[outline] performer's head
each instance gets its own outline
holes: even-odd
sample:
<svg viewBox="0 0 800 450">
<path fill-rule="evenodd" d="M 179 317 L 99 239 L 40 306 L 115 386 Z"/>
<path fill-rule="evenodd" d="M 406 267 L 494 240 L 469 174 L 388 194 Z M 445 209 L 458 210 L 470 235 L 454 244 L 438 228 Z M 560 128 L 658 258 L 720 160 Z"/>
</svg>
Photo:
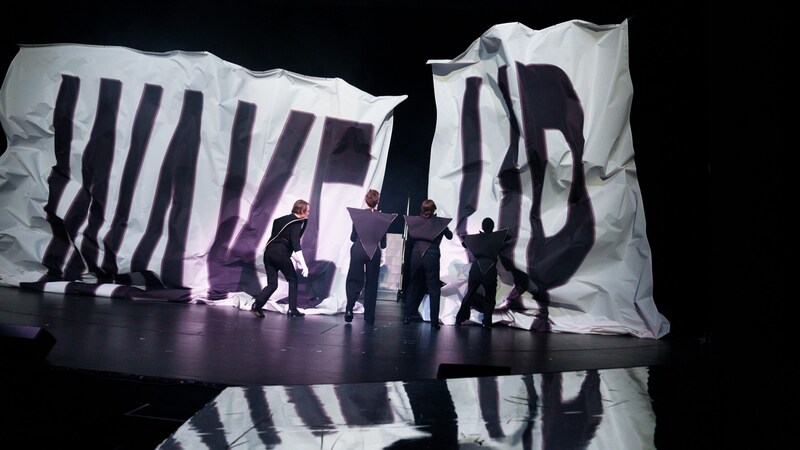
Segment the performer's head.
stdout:
<svg viewBox="0 0 800 450">
<path fill-rule="evenodd" d="M 374 210 L 378 204 L 380 196 L 379 192 L 374 189 L 369 189 L 365 196 L 365 201 L 368 207 Z"/>
<path fill-rule="evenodd" d="M 429 218 L 434 216 L 436 212 L 437 208 L 435 203 L 432 199 L 427 199 L 422 202 L 421 207 L 421 215 L 424 217 Z"/>
<path fill-rule="evenodd" d="M 489 233 L 493 231 L 494 227 L 494 222 L 491 218 L 487 217 L 483 219 L 482 224 L 482 228 L 485 233 Z"/>
<path fill-rule="evenodd" d="M 307 218 L 309 214 L 310 205 L 307 201 L 300 199 L 295 201 L 292 209 L 292 213 L 296 216 L 300 218 Z"/>
</svg>

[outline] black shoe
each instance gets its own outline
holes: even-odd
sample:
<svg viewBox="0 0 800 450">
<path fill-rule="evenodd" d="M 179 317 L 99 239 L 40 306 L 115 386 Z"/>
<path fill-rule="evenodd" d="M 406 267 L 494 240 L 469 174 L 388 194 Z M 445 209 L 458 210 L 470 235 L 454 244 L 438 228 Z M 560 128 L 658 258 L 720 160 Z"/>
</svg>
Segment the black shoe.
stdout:
<svg viewBox="0 0 800 450">
<path fill-rule="evenodd" d="M 300 317 L 305 316 L 305 314 L 296 309 L 292 310 L 290 309 L 287 314 L 288 316 L 293 317 Z"/>
<path fill-rule="evenodd" d="M 254 305 L 252 306 L 250 310 L 252 314 L 259 318 L 264 318 L 265 316 L 262 309 L 263 308 L 259 308 Z"/>
<path fill-rule="evenodd" d="M 492 324 L 484 324 L 486 323 L 482 324 L 482 328 L 484 329 L 491 330 L 493 326 Z"/>
<path fill-rule="evenodd" d="M 344 318 L 345 322 L 352 322 L 353 318 L 353 312 L 351 311 L 346 311 L 345 314 Z"/>
<path fill-rule="evenodd" d="M 432 329 L 439 330 L 440 328 L 440 324 L 438 323 L 432 323 L 431 325 Z"/>
</svg>

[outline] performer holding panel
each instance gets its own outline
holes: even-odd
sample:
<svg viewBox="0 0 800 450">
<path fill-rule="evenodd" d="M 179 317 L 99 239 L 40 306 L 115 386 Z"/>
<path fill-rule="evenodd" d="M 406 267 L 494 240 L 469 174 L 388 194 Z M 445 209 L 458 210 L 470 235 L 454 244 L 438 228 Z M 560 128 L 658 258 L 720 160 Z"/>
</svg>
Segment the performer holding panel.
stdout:
<svg viewBox="0 0 800 450">
<path fill-rule="evenodd" d="M 264 254 L 264 261 L 268 282 L 257 296 L 251 310 L 256 317 L 263 318 L 264 314 L 262 308 L 277 289 L 278 285 L 278 271 L 282 273 L 288 283 L 288 300 L 289 308 L 287 314 L 292 317 L 301 317 L 305 315 L 297 309 L 298 283 L 297 272 L 295 266 L 299 269 L 304 277 L 308 275 L 308 268 L 303 256 L 300 241 L 307 224 L 307 220 L 310 212 L 310 204 L 304 200 L 300 199 L 295 202 L 291 213 L 273 220 L 272 234 L 266 246 Z"/>
<path fill-rule="evenodd" d="M 376 211 L 380 195 L 377 190 L 370 189 L 365 196 L 366 209 L 347 208 L 353 223 L 350 239 L 353 243 L 350 252 L 350 262 L 345 287 L 347 300 L 344 319 L 347 323 L 353 321 L 353 308 L 363 289 L 364 297 L 364 320 L 369 324 L 374 324 L 379 275 L 382 257 L 382 249 L 386 248 L 386 233 L 398 214 L 389 214 Z"/>
<path fill-rule="evenodd" d="M 483 313 L 482 326 L 489 329 L 493 324 L 492 318 L 496 303 L 497 281 L 497 261 L 500 254 L 510 243 L 510 236 L 507 228 L 494 232 L 494 221 L 487 217 L 482 222 L 482 229 L 478 234 L 474 234 L 461 236 L 463 246 L 469 250 L 473 257 L 472 265 L 469 272 L 467 292 L 462 301 L 461 306 L 456 316 L 456 326 L 469 318 L 470 310 L 474 303 Z M 478 301 L 477 290 L 482 286 L 484 290 L 483 302 Z"/>
<path fill-rule="evenodd" d="M 447 226 L 452 219 L 436 217 L 436 204 L 432 199 L 427 199 L 422 202 L 420 216 L 404 216 L 408 227 L 408 237 L 413 243 L 410 265 L 410 278 L 407 295 L 405 299 L 405 310 L 404 323 L 409 323 L 411 314 L 417 309 L 424 295 L 423 282 L 427 289 L 430 299 L 429 309 L 432 328 L 439 329 L 439 316 L 441 289 L 441 281 L 439 276 L 441 255 L 439 246 L 443 237 L 451 240 L 454 234 Z"/>
</svg>

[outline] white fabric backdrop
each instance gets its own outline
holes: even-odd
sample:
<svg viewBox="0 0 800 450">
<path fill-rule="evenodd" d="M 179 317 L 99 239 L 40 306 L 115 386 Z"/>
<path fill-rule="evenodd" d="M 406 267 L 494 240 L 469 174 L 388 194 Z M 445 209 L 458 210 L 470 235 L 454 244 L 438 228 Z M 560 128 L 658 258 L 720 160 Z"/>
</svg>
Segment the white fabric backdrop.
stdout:
<svg viewBox="0 0 800 450">
<path fill-rule="evenodd" d="M 439 217 L 453 217 L 456 234 L 477 233 L 484 217 L 493 217 L 499 228 L 508 227 L 517 239 L 509 257 L 515 268 L 550 298 L 544 307 L 527 292 L 520 299 L 510 300 L 495 313 L 495 321 L 526 329 L 542 327 L 535 323 L 537 315 L 548 321 L 546 329 L 581 333 L 626 334 L 659 339 L 669 331 L 669 322 L 657 311 L 652 295 L 651 253 L 645 230 L 645 216 L 637 178 L 629 116 L 633 92 L 628 63 L 628 24 L 598 25 L 574 20 L 536 31 L 516 22 L 492 27 L 453 60 L 431 60 L 437 109 L 437 125 L 431 152 L 428 196 L 437 202 Z M 451 323 L 466 289 L 465 278 L 469 267 L 459 238 L 442 242 L 443 321 Z M 498 298 L 510 293 L 513 283 L 509 274 L 501 274 Z M 480 313 L 473 310 L 471 319 L 478 323 Z M 419 310 L 426 316 L 426 303 Z"/>
<path fill-rule="evenodd" d="M 393 110 L 406 96 L 374 97 L 338 79 L 315 78 L 281 70 L 253 72 L 204 52 L 148 53 L 125 48 L 82 45 L 23 46 L 11 64 L 0 92 L 0 117 L 9 145 L 0 162 L 0 282 L 7 286 L 22 286 L 54 292 L 79 292 L 97 295 L 232 304 L 246 309 L 265 281 L 262 257 L 274 218 L 290 213 L 294 201 L 301 198 L 312 202 L 312 212 L 302 248 L 317 285 L 303 283 L 301 304 L 316 313 L 334 313 L 343 310 L 351 222 L 345 207 L 363 207 L 363 196 L 369 188 L 381 189 L 393 124 Z M 285 312 L 286 285 L 283 281 L 267 308 Z"/>
<path fill-rule="evenodd" d="M 301 303 L 311 313 L 335 313 L 343 310 L 350 221 L 344 207 L 362 207 L 364 191 L 382 186 L 393 122 L 392 111 L 405 97 L 373 97 L 338 79 L 321 79 L 282 71 L 252 72 L 204 52 L 156 54 L 115 47 L 52 45 L 22 48 L 11 65 L 0 92 L 0 118 L 9 142 L 0 164 L 0 284 L 61 292 L 229 304 L 245 308 L 265 281 L 261 259 L 273 218 L 286 214 L 297 197 L 312 201 L 311 229 L 302 242 L 313 282 L 302 284 Z M 514 327 L 558 331 L 662 337 L 669 331 L 669 321 L 657 312 L 652 296 L 652 274 L 642 201 L 636 177 L 629 117 L 633 89 L 627 63 L 627 23 L 600 26 L 573 20 L 539 31 L 515 22 L 492 27 L 454 60 L 432 61 L 438 123 L 431 150 L 429 196 L 437 202 L 440 216 L 454 218 L 456 234 L 477 233 L 483 217 L 492 217 L 500 228 L 509 227 L 516 240 L 502 269 L 498 297 L 510 296 L 495 314 L 495 321 Z M 452 323 L 464 290 L 469 261 L 458 237 L 442 244 L 442 322 Z M 139 115 L 156 85 L 161 95 L 150 97 L 152 132 L 141 133 Z M 518 298 L 510 295 L 521 274 L 540 290 L 535 300 L 529 291 Z M 108 268 L 100 285 L 89 266 Z M 266 308 L 285 312 L 285 304 L 273 299 Z M 143 288 L 154 280 L 165 285 L 159 290 Z M 272 299 L 286 295 L 284 282 Z M 123 199 L 130 214 L 121 214 Z M 428 305 L 419 307 L 425 320 Z"/>
</svg>

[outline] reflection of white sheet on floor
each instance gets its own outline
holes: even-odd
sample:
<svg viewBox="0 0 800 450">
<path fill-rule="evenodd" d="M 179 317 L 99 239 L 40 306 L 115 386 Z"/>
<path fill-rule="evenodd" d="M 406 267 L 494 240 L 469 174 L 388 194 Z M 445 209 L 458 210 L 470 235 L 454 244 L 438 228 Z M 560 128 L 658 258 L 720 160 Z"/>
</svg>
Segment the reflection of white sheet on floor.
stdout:
<svg viewBox="0 0 800 450">
<path fill-rule="evenodd" d="M 386 448 L 394 444 L 430 445 L 435 448 L 470 444 L 487 448 L 523 449 L 529 441 L 533 449 L 550 448 L 654 448 L 655 415 L 647 392 L 647 368 L 629 368 L 542 374 L 401 382 L 298 386 L 233 387 L 225 389 L 159 446 L 161 450 L 184 448 L 261 447 L 295 449 Z"/>
</svg>

